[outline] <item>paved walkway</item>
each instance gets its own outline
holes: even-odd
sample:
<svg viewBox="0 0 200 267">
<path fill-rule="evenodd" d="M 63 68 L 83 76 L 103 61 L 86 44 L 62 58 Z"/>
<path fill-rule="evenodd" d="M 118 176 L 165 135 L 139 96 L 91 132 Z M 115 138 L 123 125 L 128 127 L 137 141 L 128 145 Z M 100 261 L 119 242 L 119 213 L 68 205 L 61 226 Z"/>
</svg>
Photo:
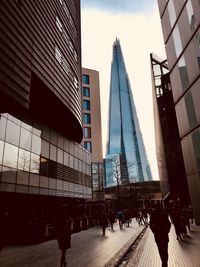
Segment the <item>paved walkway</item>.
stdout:
<svg viewBox="0 0 200 267">
<path fill-rule="evenodd" d="M 139 226 L 134 219 L 129 228 L 125 228 L 123 231 L 119 230 L 118 224 L 115 224 L 114 227 L 115 231 L 106 230 L 106 236 L 102 236 L 102 230 L 99 228 L 94 228 L 74 234 L 72 236 L 71 248 L 67 252 L 67 257 L 68 267 L 102 267 L 119 251 L 131 240 L 135 237 L 136 238 L 140 233 L 143 230 L 144 226 Z M 60 259 L 60 252 L 56 240 L 52 240 L 41 244 L 26 246 L 16 247 L 12 247 L 4 248 L 0 254 L 0 266 L 3 267 L 58 267 Z"/>
<path fill-rule="evenodd" d="M 173 224 L 170 231 L 169 240 L 169 249 L 168 247 L 169 256 L 168 267 L 200 267 L 200 227 L 192 225 L 191 229 L 190 238 L 185 237 L 183 242 L 177 240 Z M 131 255 L 129 255 L 129 259 L 127 261 L 123 266 L 134 267 L 160 267 L 161 263 L 156 244 L 155 245 L 154 237 L 150 229 L 148 228 L 144 235 L 135 252 Z"/>
</svg>

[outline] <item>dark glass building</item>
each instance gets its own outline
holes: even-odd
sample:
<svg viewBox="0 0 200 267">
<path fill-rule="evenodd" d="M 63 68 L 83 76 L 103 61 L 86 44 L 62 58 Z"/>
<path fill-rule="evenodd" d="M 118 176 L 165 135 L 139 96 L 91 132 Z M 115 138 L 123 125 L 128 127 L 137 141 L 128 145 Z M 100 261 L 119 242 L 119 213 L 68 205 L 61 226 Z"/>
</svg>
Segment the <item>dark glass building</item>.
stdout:
<svg viewBox="0 0 200 267">
<path fill-rule="evenodd" d="M 29 231 L 29 235 L 35 231 L 34 224 L 38 230 L 34 236 L 41 236 L 46 234 L 45 226 L 57 217 L 61 207 L 65 213 L 74 218 L 80 215 L 83 209 L 85 200 L 92 198 L 91 181 L 91 156 L 80 144 L 83 136 L 82 125 L 81 61 L 80 40 L 80 0 L 32 1 L 10 0 L 3 0 L 0 4 L 1 27 L 0 34 L 0 162 L 0 194 L 1 230 L 12 231 L 6 235 L 16 237 L 22 236 L 21 232 Z"/>
<path fill-rule="evenodd" d="M 131 182 L 152 180 L 151 173 L 144 146 L 133 98 L 127 73 L 119 40 L 117 38 L 113 46 L 113 56 L 111 70 L 110 95 L 109 106 L 109 121 L 108 126 L 109 130 L 105 163 L 106 169 L 106 186 L 112 186 L 116 184 L 122 184 Z"/>
</svg>

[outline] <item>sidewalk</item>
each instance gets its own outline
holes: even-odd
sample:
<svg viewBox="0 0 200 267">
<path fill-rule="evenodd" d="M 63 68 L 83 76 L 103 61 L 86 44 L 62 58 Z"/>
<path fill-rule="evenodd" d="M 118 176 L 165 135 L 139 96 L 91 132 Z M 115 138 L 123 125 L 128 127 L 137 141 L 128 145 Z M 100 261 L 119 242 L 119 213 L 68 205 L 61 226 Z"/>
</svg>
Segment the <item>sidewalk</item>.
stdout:
<svg viewBox="0 0 200 267">
<path fill-rule="evenodd" d="M 102 237 L 102 230 L 99 228 L 94 228 L 74 234 L 72 236 L 71 248 L 66 252 L 67 266 L 70 267 L 102 267 L 114 256 L 135 238 L 140 234 L 144 227 L 145 226 L 139 226 L 134 219 L 129 228 L 125 228 L 123 231 L 119 230 L 118 223 L 114 224 L 114 231 L 106 229 L 106 235 Z M 60 260 L 60 253 L 56 239 L 41 244 L 17 247 L 10 247 L 4 248 L 0 254 L 0 266 L 3 267 L 58 267 Z"/>
<path fill-rule="evenodd" d="M 196 226 L 192 225 L 191 229 L 190 238 L 185 237 L 183 242 L 177 241 L 175 232 L 173 224 L 172 224 L 169 237 L 169 243 L 168 252 L 169 254 L 168 267 L 200 267 L 200 226 Z M 148 228 L 136 250 L 131 254 L 126 262 L 123 266 L 130 267 L 160 267 L 161 263 L 156 244 L 154 240 L 154 237 L 150 229 Z"/>
</svg>

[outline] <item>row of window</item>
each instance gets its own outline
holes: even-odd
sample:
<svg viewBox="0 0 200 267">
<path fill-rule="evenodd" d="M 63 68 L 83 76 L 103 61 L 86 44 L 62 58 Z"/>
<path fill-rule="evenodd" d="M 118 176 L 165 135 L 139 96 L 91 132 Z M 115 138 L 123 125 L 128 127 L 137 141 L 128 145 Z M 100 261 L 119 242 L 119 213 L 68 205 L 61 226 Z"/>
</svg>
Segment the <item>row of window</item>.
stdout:
<svg viewBox="0 0 200 267">
<path fill-rule="evenodd" d="M 64 1 L 65 0 L 59 0 L 62 6 L 63 6 L 63 10 L 64 10 L 67 16 L 69 22 L 72 28 L 74 33 L 75 33 L 76 39 L 78 36 L 77 30 L 71 15 L 68 8 L 67 7 Z"/>
<path fill-rule="evenodd" d="M 56 23 L 57 27 L 63 36 L 65 40 L 67 45 L 72 53 L 76 61 L 77 62 L 78 62 L 78 58 L 76 50 L 74 47 L 74 46 L 71 41 L 69 36 L 65 30 L 59 18 L 58 17 L 57 15 L 56 17 Z"/>
<path fill-rule="evenodd" d="M 79 83 L 70 65 L 66 59 L 57 45 L 55 47 L 55 57 L 56 59 L 68 75 L 71 81 L 74 85 L 76 89 L 79 89 Z"/>
</svg>

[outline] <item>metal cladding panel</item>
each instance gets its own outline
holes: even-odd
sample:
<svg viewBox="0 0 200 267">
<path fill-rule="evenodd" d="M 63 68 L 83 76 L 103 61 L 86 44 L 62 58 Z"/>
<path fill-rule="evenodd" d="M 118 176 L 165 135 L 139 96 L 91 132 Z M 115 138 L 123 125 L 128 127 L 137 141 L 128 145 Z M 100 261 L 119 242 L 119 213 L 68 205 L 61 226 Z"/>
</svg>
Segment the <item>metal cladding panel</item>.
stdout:
<svg viewBox="0 0 200 267">
<path fill-rule="evenodd" d="M 31 94 L 35 94 L 36 89 L 39 99 L 40 93 L 33 85 L 33 77 L 37 77 L 48 89 L 55 98 L 55 101 L 65 107 L 64 109 L 54 110 L 55 118 L 67 115 L 66 122 L 70 121 L 72 129 L 75 122 L 75 128 L 69 137 L 76 141 L 80 142 L 82 138 L 82 120 L 81 97 L 81 59 L 80 36 L 80 0 L 61 1 L 45 0 L 36 1 L 20 0 L 2 0 L 0 3 L 0 23 L 1 27 L 0 32 L 0 94 L 6 96 L 6 99 L 18 103 L 18 108 L 24 108 L 28 109 L 36 103 L 30 103 L 31 99 Z M 48 116 L 48 109 L 44 109 L 44 113 Z M 8 112 L 10 105 L 7 105 Z M 64 131 L 66 136 L 68 131 Z M 62 110 L 63 114 L 58 113 Z"/>
</svg>

